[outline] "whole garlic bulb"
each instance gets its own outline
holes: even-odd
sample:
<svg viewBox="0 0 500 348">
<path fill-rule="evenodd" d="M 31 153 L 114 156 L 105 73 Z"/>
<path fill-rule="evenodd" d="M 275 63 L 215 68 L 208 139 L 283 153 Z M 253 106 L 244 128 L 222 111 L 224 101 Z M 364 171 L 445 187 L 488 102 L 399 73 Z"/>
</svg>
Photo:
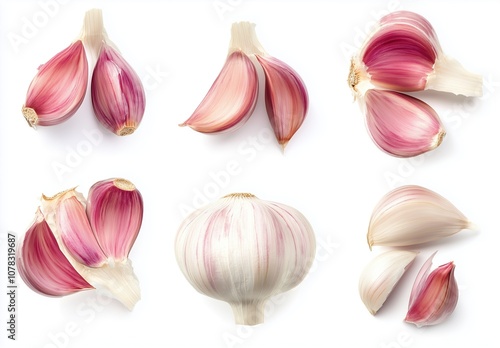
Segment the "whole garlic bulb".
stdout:
<svg viewBox="0 0 500 348">
<path fill-rule="evenodd" d="M 234 193 L 226 196 L 190 214 L 180 225 L 176 239 L 175 250 L 178 263 L 182 272 L 194 288 L 205 295 L 228 302 L 232 307 L 236 323 L 246 325 L 255 325 L 263 322 L 265 302 L 272 296 L 290 290 L 303 280 L 311 267 L 315 254 L 316 243 L 314 233 L 311 226 L 303 214 L 291 207 L 278 203 L 261 200 L 252 194 L 244 193 Z"/>
</svg>

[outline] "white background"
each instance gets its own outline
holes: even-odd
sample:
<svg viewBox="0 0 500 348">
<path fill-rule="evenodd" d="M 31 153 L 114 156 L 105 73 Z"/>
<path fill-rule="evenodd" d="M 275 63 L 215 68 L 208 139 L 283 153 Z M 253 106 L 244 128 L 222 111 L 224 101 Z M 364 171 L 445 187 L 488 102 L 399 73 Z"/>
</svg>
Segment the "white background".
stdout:
<svg viewBox="0 0 500 348">
<path fill-rule="evenodd" d="M 0 117 L 1 202 L 0 217 L 1 253 L 0 340 L 3 347 L 275 347 L 498 347 L 498 293 L 499 199 L 500 191 L 498 162 L 500 73 L 498 68 L 500 3 L 496 1 L 281 1 L 59 1 L 2 1 L 0 7 Z M 16 233 L 19 241 L 31 223 L 42 192 L 51 195 L 76 185 L 84 195 L 95 181 L 121 176 L 135 183 L 145 200 L 144 224 L 130 255 L 141 285 L 142 297 L 132 312 L 90 291 L 62 298 L 48 298 L 31 291 L 18 276 L 16 343 L 7 339 L 6 233 Z M 251 192 L 261 198 L 291 205 L 304 213 L 314 227 L 318 243 L 316 261 L 309 275 L 298 287 L 270 301 L 264 324 L 254 327 L 235 326 L 229 305 L 196 293 L 177 268 L 173 250 L 176 231 L 187 210 L 231 192 Z M 439 149 L 413 160 L 395 158 L 382 153 L 369 139 L 362 116 L 346 83 L 350 56 L 360 44 L 374 21 L 390 10 L 413 10 L 425 16 L 434 26 L 445 52 L 459 60 L 468 70 L 484 75 L 484 98 L 469 99 L 435 92 L 417 93 L 442 116 L 448 134 Z M 77 114 L 61 125 L 30 130 L 20 111 L 29 84 L 38 66 L 66 47 L 78 36 L 85 11 L 94 7 L 102 8 L 108 34 L 144 81 L 148 101 L 143 121 L 135 134 L 119 139 L 97 124 L 88 96 Z M 271 133 L 263 101 L 263 87 L 253 116 L 241 129 L 231 134 L 208 136 L 176 125 L 190 116 L 213 82 L 225 61 L 232 22 L 251 20 L 266 51 L 295 68 L 307 84 L 311 106 L 305 122 L 282 153 Z M 373 205 L 390 189 L 405 184 L 419 184 L 446 196 L 478 226 L 478 232 L 465 231 L 442 242 L 419 249 L 421 253 L 392 296 L 376 317 L 370 315 L 360 300 L 357 287 L 360 271 L 382 248 L 369 251 L 365 237 Z M 461 295 L 455 312 L 445 323 L 420 329 L 403 322 L 412 283 L 423 261 L 436 249 L 435 266 L 454 260 Z M 220 173 L 236 162 L 239 170 L 231 175 Z M 31 33 L 26 31 L 27 23 L 37 23 Z M 46 3 L 58 4 L 47 9 Z M 93 143 L 86 137 L 93 133 Z"/>
</svg>

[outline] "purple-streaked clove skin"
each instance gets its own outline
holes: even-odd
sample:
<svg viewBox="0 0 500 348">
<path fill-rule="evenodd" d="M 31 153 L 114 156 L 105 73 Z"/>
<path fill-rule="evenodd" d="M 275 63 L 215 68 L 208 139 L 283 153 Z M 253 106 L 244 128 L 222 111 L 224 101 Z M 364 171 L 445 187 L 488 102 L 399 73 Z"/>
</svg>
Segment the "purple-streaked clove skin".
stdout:
<svg viewBox="0 0 500 348">
<path fill-rule="evenodd" d="M 256 55 L 258 61 L 264 70 L 266 83 L 265 93 L 266 107 L 269 119 L 278 142 L 284 149 L 288 142 L 293 136 L 302 124 L 307 114 L 309 101 L 307 89 L 304 82 L 295 70 L 285 63 L 273 57 Z"/>
<path fill-rule="evenodd" d="M 130 181 L 123 179 L 108 179 L 96 183 L 90 188 L 87 200 L 87 205 L 86 209 L 88 218 L 96 239 L 105 254 L 110 257 L 119 262 L 127 259 L 130 251 L 137 237 L 142 224 L 143 214 L 143 202 L 142 195 Z"/>
<path fill-rule="evenodd" d="M 142 120 L 145 110 L 145 92 L 141 81 L 138 75 L 115 48 L 103 41 L 97 62 L 92 75 L 91 90 L 92 103 L 95 115 L 101 124 L 110 131 L 120 136 L 132 134 L 137 128 Z"/>
<path fill-rule="evenodd" d="M 404 92 L 413 91 L 420 91 L 430 89 L 468 96 L 482 96 L 482 76 L 468 72 L 458 61 L 444 54 L 432 25 L 421 15 L 407 11 L 396 11 L 381 18 L 379 24 L 368 38 L 357 57 L 353 57 L 349 79 L 349 83 L 354 92 L 360 96 L 364 94 L 363 90 L 369 88 L 381 88 Z"/>
<path fill-rule="evenodd" d="M 435 149 L 440 145 L 446 133 L 439 117 L 433 108 L 421 100 L 402 93 L 385 90 L 369 89 L 363 98 L 366 115 L 366 125 L 372 139 L 379 148 L 389 154 L 398 157 L 413 157 Z"/>
<path fill-rule="evenodd" d="M 405 321 L 414 324 L 419 327 L 438 324 L 444 321 L 454 310 L 457 304 L 459 295 L 458 286 L 454 276 L 455 266 L 453 262 L 449 262 L 440 266 L 429 274 L 435 252 L 431 256 L 422 267 L 414 283 L 410 297 L 409 306 Z"/>
<path fill-rule="evenodd" d="M 240 50 L 233 51 L 235 52 L 230 52 L 221 71 L 208 92 L 202 101 L 190 117 L 179 126 L 188 126 L 197 131 L 203 133 L 222 133 L 236 130 L 242 126 L 248 119 L 254 111 L 258 95 L 258 76 L 254 65 L 248 56 Z"/>
<path fill-rule="evenodd" d="M 49 296 L 62 296 L 71 294 L 83 290 L 94 289 L 74 268 L 60 249 L 58 243 L 44 217 L 40 210 L 38 209 L 33 223 L 26 233 L 17 253 L 17 266 L 20 276 L 31 289 L 41 294 Z"/>
<path fill-rule="evenodd" d="M 22 108 L 22 112 L 29 125 L 34 128 L 37 126 L 50 126 L 59 124 L 74 115 L 84 100 L 88 81 L 88 63 L 84 46 L 81 40 L 77 40 L 65 49 L 57 54 L 46 63 L 40 66 L 28 89 L 25 103 Z"/>
</svg>

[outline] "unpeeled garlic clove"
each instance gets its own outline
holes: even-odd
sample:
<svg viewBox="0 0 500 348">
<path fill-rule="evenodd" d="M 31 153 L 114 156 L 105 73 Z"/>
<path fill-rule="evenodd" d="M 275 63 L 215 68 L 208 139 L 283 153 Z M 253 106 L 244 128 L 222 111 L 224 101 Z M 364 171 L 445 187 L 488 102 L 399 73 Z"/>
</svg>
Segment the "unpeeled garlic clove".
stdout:
<svg viewBox="0 0 500 348">
<path fill-rule="evenodd" d="M 142 120 L 145 110 L 146 99 L 143 85 L 138 75 L 109 39 L 102 23 L 102 10 L 94 9 L 86 12 L 84 31 L 93 53 L 99 52 L 96 64 L 93 71 L 91 85 L 91 93 L 93 109 L 96 117 L 103 126 L 115 134 L 121 136 L 129 135 L 135 132 Z"/>
<path fill-rule="evenodd" d="M 231 48 L 225 63 L 221 71 L 207 94 L 191 116 L 179 126 L 188 126 L 197 131 L 203 133 L 219 133 L 233 131 L 241 127 L 248 119 L 252 113 L 256 104 L 258 93 L 258 79 L 256 70 L 250 58 L 243 51 Z"/>
<path fill-rule="evenodd" d="M 371 314 L 375 315 L 382 306 L 407 269 L 411 266 L 417 254 L 416 252 L 400 250 L 389 250 L 375 257 L 364 269 L 360 277 L 359 284 L 359 291 L 361 299 Z"/>
<path fill-rule="evenodd" d="M 256 57 L 263 69 L 265 74 L 266 84 L 265 93 L 267 113 L 278 142 L 284 149 L 288 142 L 301 126 L 306 116 L 308 108 L 308 93 L 305 85 L 298 73 L 287 64 L 275 58 L 257 55 Z"/>
<path fill-rule="evenodd" d="M 315 253 L 315 237 L 311 226 L 303 214 L 291 207 L 279 203 L 261 200 L 249 193 L 234 193 L 226 196 L 195 211 L 182 222 L 178 230 L 175 243 L 175 251 L 178 264 L 183 274 L 196 290 L 208 296 L 228 302 L 232 308 L 236 323 L 246 325 L 255 325 L 264 322 L 264 308 L 267 301 L 271 296 L 287 291 L 298 285 L 306 276 L 311 266 Z"/>
<path fill-rule="evenodd" d="M 361 100 L 365 103 L 366 115 L 366 125 L 372 139 L 379 148 L 388 154 L 399 157 L 413 157 L 435 149 L 440 145 L 446 133 L 439 117 L 432 107 L 420 100 L 411 96 L 392 91 L 371 89 L 367 91 Z"/>
<path fill-rule="evenodd" d="M 472 226 L 471 222 L 448 200 L 435 192 L 423 187 L 415 185 L 407 185 L 395 189 L 384 195 L 374 209 L 369 224 L 367 238 L 370 249 L 374 246 L 411 246 L 431 242 L 454 234 L 464 229 L 468 229 Z"/>
<path fill-rule="evenodd" d="M 134 184 L 127 180 L 119 178 L 98 181 L 90 188 L 88 196 L 86 209 L 89 221 L 95 236 L 97 242 L 107 256 L 113 258 L 117 263 L 126 260 L 131 249 L 137 237 L 142 224 L 143 214 L 143 201 L 141 193 L 137 190 Z"/>
<path fill-rule="evenodd" d="M 42 126 L 50 126 L 59 124 L 74 115 L 82 103 L 86 92 L 88 80 L 88 63 L 84 46 L 81 40 L 77 40 L 62 51 L 57 54 L 47 62 L 39 67 L 38 71 L 29 86 L 26 97 L 26 100 L 22 108 L 22 112 L 30 127 Z"/>
<path fill-rule="evenodd" d="M 482 96 L 482 77 L 465 70 L 459 62 L 443 53 L 435 32 L 431 24 L 421 15 L 407 11 L 398 11 L 387 15 L 381 18 L 379 24 L 368 38 L 357 57 L 354 57 L 351 66 L 349 82 L 353 91 L 361 97 L 366 89 L 376 87 L 400 91 L 418 91 L 430 89 L 468 96 Z"/>
<path fill-rule="evenodd" d="M 458 286 L 454 274 L 455 266 L 453 262 L 449 262 L 440 266 L 429 274 L 435 252 L 422 267 L 417 277 L 413 286 L 410 298 L 408 311 L 404 321 L 415 324 L 418 327 L 438 324 L 444 321 L 455 309 L 458 301 Z"/>
<path fill-rule="evenodd" d="M 40 209 L 38 209 L 33 223 L 26 233 L 17 253 L 17 266 L 20 276 L 29 287 L 33 290 L 44 295 L 51 296 L 62 296 L 71 294 L 83 290 L 94 289 L 74 268 L 61 251 L 55 238 Z"/>
</svg>

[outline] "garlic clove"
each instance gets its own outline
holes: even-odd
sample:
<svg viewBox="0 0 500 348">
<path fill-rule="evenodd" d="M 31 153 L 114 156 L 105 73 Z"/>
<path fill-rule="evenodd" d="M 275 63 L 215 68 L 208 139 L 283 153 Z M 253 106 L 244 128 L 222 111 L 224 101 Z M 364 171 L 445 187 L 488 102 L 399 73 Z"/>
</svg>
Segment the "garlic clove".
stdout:
<svg viewBox="0 0 500 348">
<path fill-rule="evenodd" d="M 25 102 L 22 108 L 22 112 L 30 127 L 42 126 L 50 126 L 59 124 L 74 115 L 82 103 L 86 92 L 88 80 L 88 62 L 86 56 L 85 49 L 81 40 L 77 40 L 65 49 L 57 54 L 46 63 L 40 66 L 36 75 L 30 84 L 27 93 Z"/>
<path fill-rule="evenodd" d="M 306 116 L 308 107 L 308 93 L 305 85 L 298 73 L 285 63 L 275 58 L 256 55 L 256 58 L 264 70 L 266 82 L 265 95 L 267 112 L 278 142 L 284 150 L 286 145 L 302 124 Z"/>
<path fill-rule="evenodd" d="M 435 252 L 423 266 L 418 274 L 413 287 L 409 303 L 409 308 L 404 321 L 415 324 L 418 327 L 438 324 L 444 321 L 455 309 L 458 301 L 458 286 L 454 275 L 455 265 L 451 262 L 441 265 L 429 274 Z"/>
<path fill-rule="evenodd" d="M 435 32 L 430 23 L 423 16 L 407 11 L 399 11 L 384 16 L 363 46 L 359 55 L 352 61 L 349 81 L 352 89 L 358 96 L 362 96 L 368 88 L 378 87 L 400 91 L 418 91 L 430 89 L 468 96 L 482 96 L 482 76 L 466 71 L 459 62 L 443 53 Z M 370 82 L 357 85 L 360 81 Z M 358 76 L 357 80 L 351 76 Z"/>
<path fill-rule="evenodd" d="M 106 255 L 117 261 L 121 261 L 126 260 L 139 232 L 142 223 L 143 213 L 143 202 L 141 194 L 131 182 L 127 180 L 119 178 L 115 178 L 97 182 L 91 187 L 89 191 L 86 209 L 89 221 L 98 243 Z"/>
<path fill-rule="evenodd" d="M 278 203 L 261 200 L 249 193 L 234 193 L 226 196 L 195 211 L 182 222 L 178 230 L 175 243 L 176 258 L 182 273 L 197 291 L 211 297 L 228 302 L 232 308 L 236 323 L 246 325 L 255 325 L 264 322 L 264 309 L 266 301 L 272 296 L 293 288 L 303 280 L 311 266 L 315 253 L 315 237 L 311 226 L 303 214 L 291 207 Z"/>
<path fill-rule="evenodd" d="M 145 92 L 140 78 L 130 65 L 123 58 L 118 51 L 103 41 L 99 57 L 93 72 L 91 86 L 92 105 L 96 116 L 100 123 L 109 130 L 120 136 L 129 135 L 135 131 L 141 122 L 145 111 Z"/>
<path fill-rule="evenodd" d="M 235 51 L 229 54 L 221 71 L 208 92 L 200 104 L 189 118 L 179 126 L 188 126 L 197 131 L 203 133 L 220 133 L 229 131 L 233 131 L 241 127 L 248 119 L 252 113 L 256 104 L 258 93 L 258 79 L 256 70 L 252 62 L 248 56 L 241 51 Z"/>
<path fill-rule="evenodd" d="M 379 148 L 389 154 L 399 157 L 410 157 L 419 155 L 437 148 L 441 143 L 446 133 L 440 120 L 434 109 L 424 102 L 418 99 L 398 92 L 383 90 L 370 89 L 365 94 L 363 98 L 366 110 L 366 125 L 372 139 Z"/>
<path fill-rule="evenodd" d="M 370 249 L 374 246 L 390 246 L 397 247 L 418 245 L 435 241 L 454 234 L 464 229 L 471 228 L 472 224 L 450 201 L 433 191 L 417 185 L 407 185 L 395 189 L 384 195 L 373 211 L 368 228 L 367 239 Z"/>
<path fill-rule="evenodd" d="M 360 277 L 359 284 L 359 290 L 360 296 L 363 302 L 372 315 L 375 315 L 382 306 L 407 269 L 411 266 L 417 254 L 416 252 L 400 250 L 389 250 L 375 257 L 364 269 Z"/>
<path fill-rule="evenodd" d="M 52 205 L 56 215 L 56 221 L 61 238 L 67 249 L 78 262 L 89 267 L 101 267 L 106 261 L 107 257 L 102 250 L 96 239 L 87 217 L 84 204 L 85 200 L 82 195 L 76 192 L 74 188 L 60 193 L 52 197 L 42 196 L 43 201 L 42 206 L 44 210 L 47 210 L 47 205 Z"/>
<path fill-rule="evenodd" d="M 93 71 L 91 83 L 91 96 L 94 113 L 99 122 L 107 129 L 119 136 L 129 135 L 135 132 L 142 120 L 145 110 L 146 99 L 143 85 L 140 78 L 131 66 L 123 57 L 117 48 L 109 38 L 103 24 L 102 11 L 98 9 L 93 9 L 86 12 L 82 31 L 84 39 L 91 53 L 98 56 L 96 64 Z"/>
<path fill-rule="evenodd" d="M 35 216 L 35 220 L 24 236 L 17 253 L 17 266 L 20 276 L 31 289 L 41 294 L 49 296 L 62 296 L 71 294 L 79 291 L 93 288 L 74 268 L 61 251 L 55 238 L 40 209 L 38 209 Z"/>
</svg>

